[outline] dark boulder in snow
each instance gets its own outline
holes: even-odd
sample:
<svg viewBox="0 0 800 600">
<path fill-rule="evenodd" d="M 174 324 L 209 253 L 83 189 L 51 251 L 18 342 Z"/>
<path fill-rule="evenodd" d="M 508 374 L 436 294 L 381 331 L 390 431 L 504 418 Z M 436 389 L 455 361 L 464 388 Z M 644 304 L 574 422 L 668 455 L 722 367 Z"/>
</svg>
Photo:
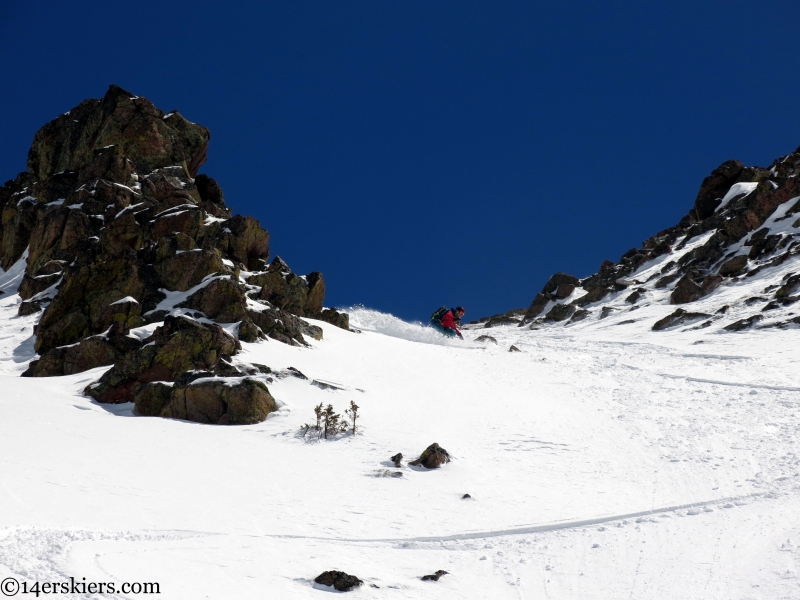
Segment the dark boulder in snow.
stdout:
<svg viewBox="0 0 800 600">
<path fill-rule="evenodd" d="M 763 319 L 763 315 L 754 315 L 744 319 L 739 320 L 724 327 L 724 330 L 729 331 L 741 331 L 746 330 L 751 328 Z"/>
<path fill-rule="evenodd" d="M 18 310 L 18 316 L 27 316 L 42 311 L 42 306 L 40 302 L 35 300 L 27 300 L 20 303 Z"/>
<path fill-rule="evenodd" d="M 426 575 L 421 578 L 422 581 L 437 581 L 443 576 L 449 574 L 447 571 L 442 570 L 438 570 L 433 574 Z"/>
<path fill-rule="evenodd" d="M 571 318 L 569 322 L 577 322 L 581 321 L 585 319 L 590 315 L 590 311 L 585 309 L 577 309 Z"/>
<path fill-rule="evenodd" d="M 670 304 L 683 304 L 695 301 L 709 294 L 720 286 L 724 277 L 718 275 L 708 275 L 701 279 L 699 284 L 691 274 L 687 274 L 679 281 L 670 297 Z"/>
<path fill-rule="evenodd" d="M 665 275 L 657 280 L 654 285 L 654 289 L 660 289 L 665 288 L 672 283 L 681 277 L 681 271 L 676 271 Z"/>
<path fill-rule="evenodd" d="M 611 314 L 617 310 L 617 309 L 614 308 L 609 306 L 605 306 L 603 307 L 602 307 L 600 312 L 599 319 L 604 319 L 611 315 Z"/>
<path fill-rule="evenodd" d="M 800 289 L 800 274 L 794 274 L 787 277 L 783 282 L 783 284 L 775 293 L 776 298 L 784 298 L 790 296 Z"/>
<path fill-rule="evenodd" d="M 683 309 L 678 309 L 671 314 L 657 321 L 652 327 L 652 331 L 661 331 L 673 327 L 703 319 L 708 318 L 710 315 L 703 313 L 688 312 Z"/>
<path fill-rule="evenodd" d="M 720 267 L 718 273 L 723 276 L 732 276 L 741 273 L 747 265 L 748 261 L 748 257 L 744 255 L 738 255 L 724 262 Z"/>
<path fill-rule="evenodd" d="M 314 581 L 319 584 L 332 587 L 338 591 L 345 592 L 353 589 L 362 585 L 363 581 L 356 577 L 341 571 L 326 571 L 316 577 Z"/>
<path fill-rule="evenodd" d="M 287 370 L 290 376 L 291 376 L 304 380 L 309 380 L 309 378 L 298 369 L 290 366 Z"/>
<path fill-rule="evenodd" d="M 588 288 L 588 293 L 577 300 L 576 303 L 579 306 L 583 306 L 597 302 L 601 300 L 611 293 L 611 288 L 603 285 Z"/>
<path fill-rule="evenodd" d="M 640 299 L 642 295 L 641 291 L 637 290 L 634 290 L 630 295 L 625 298 L 625 302 L 629 303 L 630 304 L 634 304 Z"/>
<path fill-rule="evenodd" d="M 431 469 L 438 468 L 444 464 L 450 462 L 450 457 L 449 453 L 438 445 L 438 443 L 433 443 L 421 454 L 419 458 L 413 461 L 409 462 L 409 465 L 416 466 L 420 465 L 426 468 Z"/>
<path fill-rule="evenodd" d="M 568 319 L 576 311 L 576 307 L 570 304 L 556 304 L 547 314 L 545 317 L 547 320 L 558 321 L 562 321 Z"/>
<path fill-rule="evenodd" d="M 156 416 L 186 420 L 200 423 L 237 425 L 252 424 L 264 421 L 269 413 L 277 409 L 276 403 L 265 384 L 254 379 L 234 379 L 213 377 L 199 379 L 184 385 L 176 384 L 171 386 L 158 382 L 149 383 L 139 386 L 135 394 L 135 406 L 138 413 L 143 416 Z"/>
<path fill-rule="evenodd" d="M 516 317 L 509 316 L 505 314 L 500 315 L 496 315 L 489 318 L 485 323 L 484 328 L 489 328 L 501 325 L 505 325 L 512 324 L 516 325 L 520 323 L 520 319 Z"/>
<path fill-rule="evenodd" d="M 349 315 L 346 313 L 342 313 L 332 308 L 325 308 L 320 314 L 315 316 L 314 318 L 321 320 L 348 331 L 350 330 L 349 321 Z"/>
</svg>

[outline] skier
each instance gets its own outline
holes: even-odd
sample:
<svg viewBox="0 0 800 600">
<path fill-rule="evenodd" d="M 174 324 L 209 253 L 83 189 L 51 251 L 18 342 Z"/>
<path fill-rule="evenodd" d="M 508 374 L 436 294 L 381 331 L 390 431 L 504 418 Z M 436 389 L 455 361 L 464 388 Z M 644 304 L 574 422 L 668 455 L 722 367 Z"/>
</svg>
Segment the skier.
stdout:
<svg viewBox="0 0 800 600">
<path fill-rule="evenodd" d="M 450 309 L 444 305 L 433 314 L 430 321 L 430 325 L 438 331 L 446 336 L 453 337 L 457 336 L 462 339 L 464 339 L 459 329 L 461 322 L 461 318 L 465 313 L 464 308 L 460 306 Z"/>
</svg>

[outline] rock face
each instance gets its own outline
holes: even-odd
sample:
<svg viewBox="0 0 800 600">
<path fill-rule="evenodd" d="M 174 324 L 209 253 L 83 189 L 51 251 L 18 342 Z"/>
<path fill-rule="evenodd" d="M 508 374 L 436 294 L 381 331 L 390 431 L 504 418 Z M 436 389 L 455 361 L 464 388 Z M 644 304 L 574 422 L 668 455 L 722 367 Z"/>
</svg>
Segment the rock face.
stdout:
<svg viewBox="0 0 800 600">
<path fill-rule="evenodd" d="M 799 149 L 776 160 L 769 168 L 745 167 L 740 161 L 726 161 L 705 178 L 690 210 L 677 224 L 647 239 L 640 248 L 630 248 L 616 263 L 605 259 L 596 273 L 581 279 L 561 273 L 554 274 L 534 297 L 520 324 L 531 328 L 599 325 L 601 319 L 607 326 L 638 322 L 625 317 L 625 313 L 649 306 L 659 306 L 660 317 L 646 324 L 656 330 L 684 326 L 688 329 L 711 327 L 712 332 L 736 331 L 751 327 L 789 327 L 797 324 L 788 306 L 794 302 L 794 290 L 787 291 L 786 282 L 800 272 L 800 198 L 800 153 Z M 725 293 L 726 288 L 756 280 L 764 283 L 762 295 L 748 299 L 743 296 L 726 309 L 731 300 Z M 489 327 L 501 323 L 503 315 L 480 319 Z M 693 324 L 698 314 L 709 315 L 709 320 L 700 325 Z M 669 305 L 682 305 L 682 312 Z M 757 319 L 753 312 L 763 312 Z"/>
<path fill-rule="evenodd" d="M 31 363 L 24 376 L 65 376 L 101 366 L 114 366 L 85 391 L 100 402 L 136 402 L 140 413 L 212 423 L 248 423 L 263 420 L 276 405 L 262 381 L 247 379 L 232 359 L 243 343 L 271 339 L 302 346 L 308 338 L 321 340 L 322 330 L 301 317 L 318 318 L 348 329 L 348 316 L 323 307 L 325 286 L 322 274 L 295 275 L 279 257 L 269 263 L 269 234 L 254 218 L 231 214 L 219 185 L 211 177 L 197 172 L 206 159 L 210 134 L 205 127 L 188 121 L 178 112 L 165 113 L 145 99 L 112 85 L 101 100 L 87 100 L 37 131 L 28 156 L 27 170 L 0 188 L 0 266 L 6 270 L 26 255 L 24 276 L 20 286 L 20 315 L 38 314 L 35 348 L 40 357 Z M 206 373 L 203 383 L 180 382 L 188 373 Z M 218 323 L 224 324 L 237 335 L 228 334 Z"/>
</svg>

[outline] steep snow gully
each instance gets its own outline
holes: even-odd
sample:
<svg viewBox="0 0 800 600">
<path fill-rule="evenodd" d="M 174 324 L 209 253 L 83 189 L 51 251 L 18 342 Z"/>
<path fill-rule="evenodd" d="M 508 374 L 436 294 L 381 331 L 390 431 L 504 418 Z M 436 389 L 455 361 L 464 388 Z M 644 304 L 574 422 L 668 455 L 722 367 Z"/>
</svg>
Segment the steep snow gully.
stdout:
<svg viewBox="0 0 800 600">
<path fill-rule="evenodd" d="M 19 263 L 0 278 L 0 339 L 3 394 L 0 401 L 0 580 L 37 581 L 158 582 L 164 598 L 321 598 L 330 589 L 312 582 L 321 571 L 337 569 L 358 575 L 366 583 L 349 594 L 357 598 L 797 598 L 800 594 L 800 461 L 798 331 L 794 328 L 723 333 L 706 330 L 653 332 L 608 319 L 545 332 L 510 326 L 465 331 L 466 342 L 445 340 L 427 328 L 361 307 L 347 309 L 356 334 L 313 319 L 325 335 L 304 348 L 275 342 L 244 343 L 237 361 L 269 365 L 274 370 L 298 369 L 309 378 L 276 378 L 267 385 L 282 407 L 261 424 L 225 428 L 167 419 L 135 417 L 132 404 L 100 405 L 81 393 L 109 367 L 63 377 L 19 378 L 34 354 L 31 335 L 36 316 L 17 316 Z M 360 406 L 362 430 L 325 441 L 301 435 L 301 426 L 313 419 L 313 407 L 323 402 L 342 412 L 352 399 Z M 412 459 L 433 441 L 450 451 L 454 461 L 435 471 L 395 466 L 388 458 L 399 452 Z M 65 595 L 60 597 L 133 598 L 132 594 Z M 450 573 L 436 582 L 419 579 L 439 569 Z M 486 331 L 497 341 L 475 342 Z"/>
</svg>

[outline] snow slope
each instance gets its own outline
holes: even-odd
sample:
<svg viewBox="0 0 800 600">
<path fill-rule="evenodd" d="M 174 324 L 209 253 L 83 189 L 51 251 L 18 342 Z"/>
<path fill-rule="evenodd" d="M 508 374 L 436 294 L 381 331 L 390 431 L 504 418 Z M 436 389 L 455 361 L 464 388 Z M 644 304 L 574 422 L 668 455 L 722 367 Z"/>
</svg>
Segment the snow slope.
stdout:
<svg viewBox="0 0 800 600">
<path fill-rule="evenodd" d="M 34 581 L 159 582 L 163 599 L 324 598 L 332 591 L 312 582 L 324 570 L 339 569 L 361 577 L 366 584 L 350 593 L 354 598 L 551 598 L 555 599 L 800 598 L 800 450 L 797 409 L 800 399 L 797 329 L 720 333 L 707 330 L 651 332 L 649 326 L 659 308 L 646 321 L 620 324 L 621 316 L 566 329 L 537 331 L 510 326 L 466 332 L 466 342 L 445 340 L 426 328 L 363 308 L 351 309 L 351 322 L 362 333 L 350 333 L 318 321 L 325 338 L 305 349 L 271 341 L 245 345 L 235 360 L 301 370 L 309 379 L 289 377 L 267 383 L 283 406 L 263 423 L 239 428 L 133 416 L 132 405 L 99 405 L 80 393 L 104 368 L 67 377 L 28 379 L 18 377 L 33 356 L 32 327 L 38 316 L 18 317 L 15 266 L 0 279 L 0 370 L 4 392 L 0 397 L 0 578 Z M 343 411 L 352 399 L 361 407 L 361 432 L 329 441 L 299 434 L 319 402 Z M 398 478 L 389 457 L 400 451 L 410 460 L 435 441 L 455 456 L 452 463 L 432 472 L 403 465 Z M 440 568 L 450 572 L 436 583 L 419 580 Z M 58 597 L 133 598 L 137 595 L 64 595 Z M 474 342 L 482 332 L 496 337 L 498 344 Z M 313 385 L 313 380 L 335 383 L 339 390 Z"/>
</svg>

